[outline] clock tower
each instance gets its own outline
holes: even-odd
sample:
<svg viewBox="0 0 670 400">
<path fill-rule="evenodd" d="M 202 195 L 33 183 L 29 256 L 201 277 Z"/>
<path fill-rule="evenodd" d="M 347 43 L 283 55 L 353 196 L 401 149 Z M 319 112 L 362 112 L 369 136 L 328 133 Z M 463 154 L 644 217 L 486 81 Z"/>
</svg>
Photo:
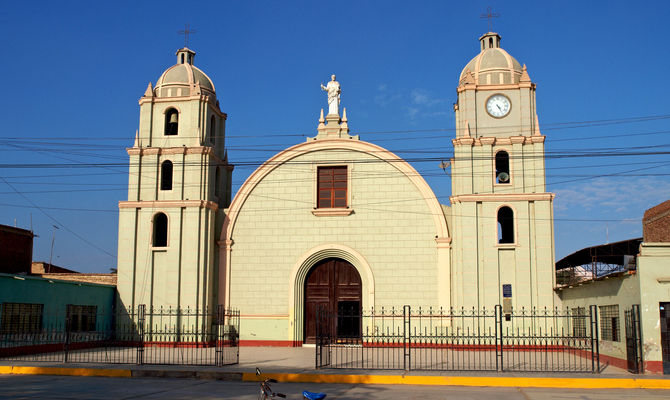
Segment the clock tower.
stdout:
<svg viewBox="0 0 670 400">
<path fill-rule="evenodd" d="M 458 100 L 454 107 L 456 126 L 456 136 L 453 140 L 454 154 L 452 161 L 452 243 L 453 255 L 452 304 L 465 307 L 490 308 L 497 304 L 503 304 L 503 312 L 509 312 L 512 308 L 554 307 L 554 268 L 553 193 L 546 192 L 544 149 L 545 136 L 540 133 L 536 111 L 535 85 L 531 80 L 526 67 L 500 47 L 501 37 L 497 33 L 489 32 L 480 37 L 480 52 L 463 68 L 457 89 Z"/>
</svg>

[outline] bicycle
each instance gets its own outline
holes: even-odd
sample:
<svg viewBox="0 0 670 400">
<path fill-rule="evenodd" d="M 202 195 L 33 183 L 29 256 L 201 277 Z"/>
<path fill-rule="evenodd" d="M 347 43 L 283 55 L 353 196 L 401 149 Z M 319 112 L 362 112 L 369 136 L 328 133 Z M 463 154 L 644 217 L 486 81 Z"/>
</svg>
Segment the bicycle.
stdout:
<svg viewBox="0 0 670 400">
<path fill-rule="evenodd" d="M 260 383 L 260 393 L 258 399 L 260 400 L 264 400 L 276 398 L 284 398 L 288 397 L 285 394 L 273 391 L 270 385 L 272 383 L 278 383 L 276 379 L 266 378 Z M 325 399 L 327 395 L 323 393 L 304 391 L 302 393 L 303 399 L 308 400 L 321 400 Z M 260 377 L 262 374 L 259 368 L 256 368 L 256 375 Z"/>
</svg>

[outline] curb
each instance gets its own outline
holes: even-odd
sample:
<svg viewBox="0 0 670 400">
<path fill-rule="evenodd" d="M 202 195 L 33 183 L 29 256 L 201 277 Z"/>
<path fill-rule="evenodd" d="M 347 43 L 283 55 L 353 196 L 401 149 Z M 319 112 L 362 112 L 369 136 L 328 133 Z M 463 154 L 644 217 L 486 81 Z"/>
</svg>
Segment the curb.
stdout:
<svg viewBox="0 0 670 400">
<path fill-rule="evenodd" d="M 593 389 L 670 389 L 670 379 L 606 378 L 566 378 L 485 376 L 479 377 L 441 376 L 363 375 L 318 374 L 301 373 L 266 373 L 262 377 L 275 379 L 280 382 L 305 383 L 411 385 L 459 386 L 474 387 L 508 387 L 541 388 Z M 256 382 L 261 381 L 254 373 L 240 372 L 169 370 L 141 370 L 119 369 L 75 368 L 45 367 L 0 366 L 0 374 L 82 376 L 136 378 L 186 378 L 231 381 Z"/>
</svg>

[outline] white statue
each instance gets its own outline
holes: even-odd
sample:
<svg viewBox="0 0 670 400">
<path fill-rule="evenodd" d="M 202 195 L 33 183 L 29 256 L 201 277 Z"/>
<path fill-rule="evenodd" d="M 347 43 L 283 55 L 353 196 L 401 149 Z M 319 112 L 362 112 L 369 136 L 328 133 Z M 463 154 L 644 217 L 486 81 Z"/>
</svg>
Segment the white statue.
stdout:
<svg viewBox="0 0 670 400">
<path fill-rule="evenodd" d="M 335 81 L 336 77 L 334 74 L 331 77 L 331 81 L 325 86 L 321 83 L 321 90 L 327 91 L 328 97 L 328 101 L 329 109 L 328 114 L 332 114 L 339 115 L 339 110 L 340 96 L 341 90 L 339 82 Z"/>
</svg>

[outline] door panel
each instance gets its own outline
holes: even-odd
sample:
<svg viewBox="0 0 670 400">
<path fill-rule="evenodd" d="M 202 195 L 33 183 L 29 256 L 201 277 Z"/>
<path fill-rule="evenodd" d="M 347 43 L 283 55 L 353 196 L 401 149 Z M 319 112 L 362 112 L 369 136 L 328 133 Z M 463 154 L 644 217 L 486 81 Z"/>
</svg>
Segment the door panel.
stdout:
<svg viewBox="0 0 670 400">
<path fill-rule="evenodd" d="M 316 311 L 319 306 L 327 313 L 334 316 L 338 313 L 338 303 L 341 307 L 346 303 L 347 309 L 356 308 L 360 311 L 362 288 L 361 278 L 356 269 L 350 264 L 344 260 L 331 258 L 327 259 L 312 267 L 307 276 L 305 283 L 305 309 L 304 337 L 305 343 L 314 343 L 316 336 Z M 331 335 L 335 336 L 340 333 L 350 336 L 360 330 L 360 322 L 353 321 L 350 316 L 344 320 L 348 326 L 338 329 L 336 322 L 330 327 Z"/>
</svg>

